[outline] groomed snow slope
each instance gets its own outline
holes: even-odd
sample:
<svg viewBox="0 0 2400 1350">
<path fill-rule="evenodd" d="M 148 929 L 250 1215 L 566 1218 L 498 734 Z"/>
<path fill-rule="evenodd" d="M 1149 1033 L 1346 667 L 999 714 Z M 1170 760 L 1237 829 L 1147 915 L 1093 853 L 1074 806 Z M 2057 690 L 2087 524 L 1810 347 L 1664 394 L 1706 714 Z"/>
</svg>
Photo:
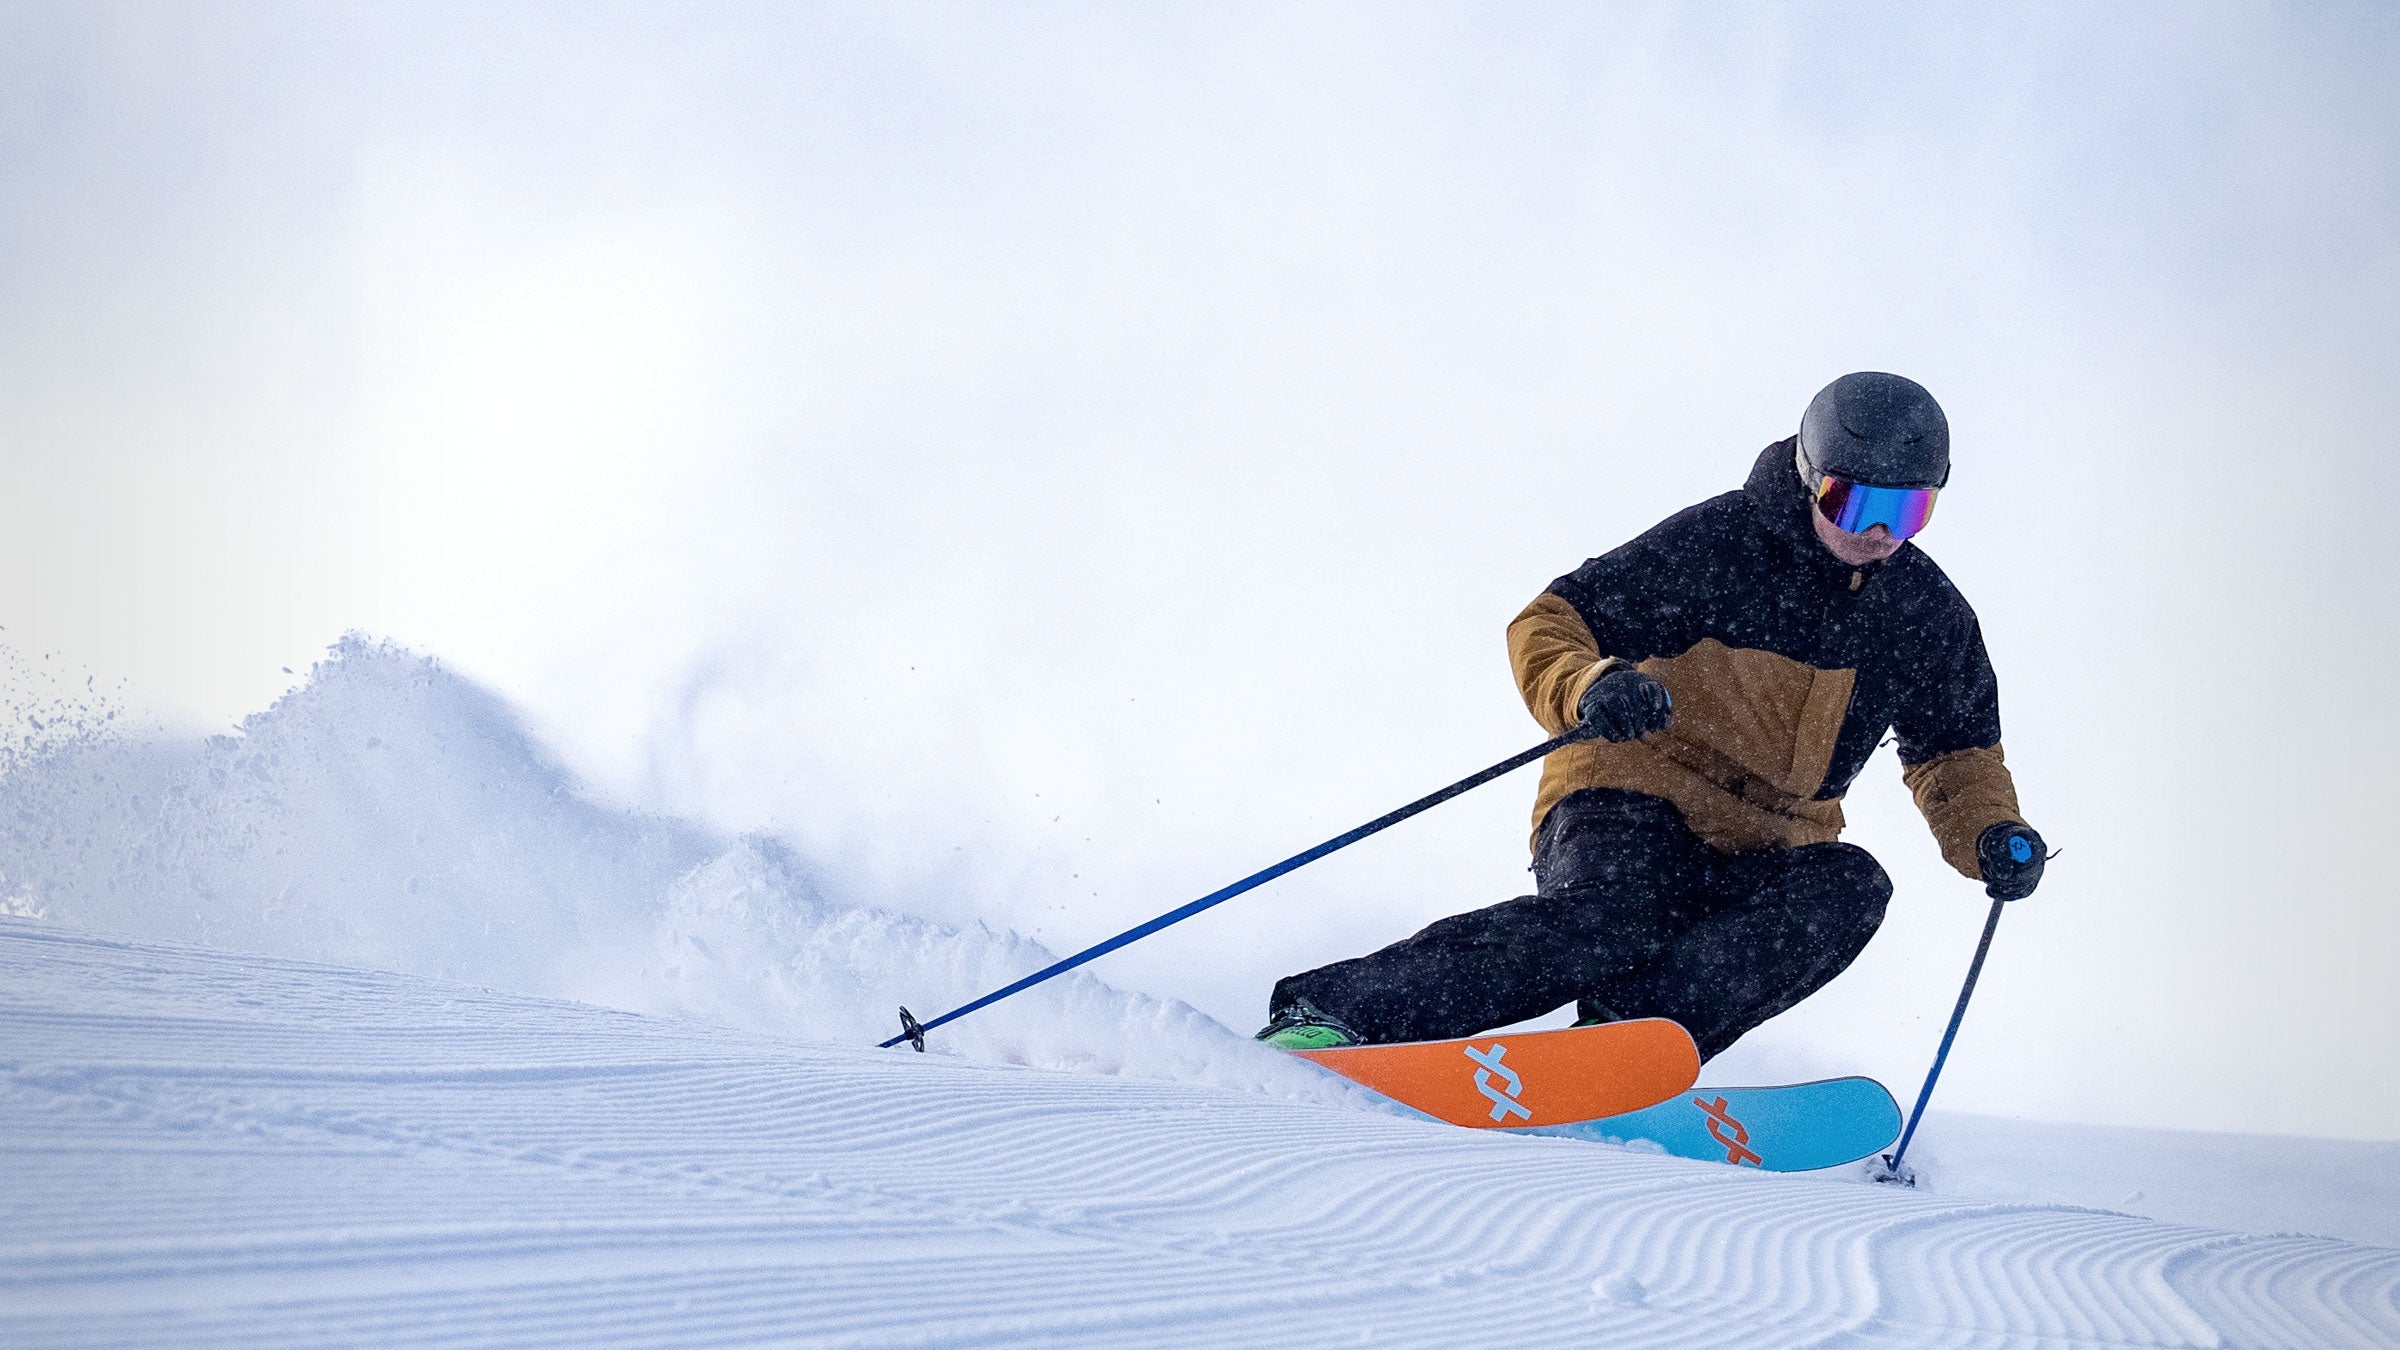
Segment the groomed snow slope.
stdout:
<svg viewBox="0 0 2400 1350">
<path fill-rule="evenodd" d="M 46 1345 L 859 1345 L 1971 1345 L 2313 1346 L 2400 1344 L 2400 1252 L 2311 1238 L 2239 1236 L 2099 1212 L 1958 1202 L 1823 1178 L 1772 1177 L 1562 1140 L 1471 1133 L 1376 1113 L 1213 1088 L 816 1044 L 390 974 L 79 934 L 47 923 L 0 918 L 0 1344 Z"/>
<path fill-rule="evenodd" d="M 946 1009 L 1049 964 L 1061 953 L 1005 926 L 928 917 L 926 896 L 976 890 L 1016 866 L 1000 853 L 899 883 L 771 837 L 735 837 L 594 800 L 529 731 L 506 700 L 428 658 L 356 635 L 337 645 L 300 686 L 226 736 L 126 732 L 73 681 L 28 704 L 0 642 L 0 911 L 68 928 L 408 974 L 820 1042 L 870 1045 L 894 1031 L 893 1004 Z M 2122 1129 L 1945 1114 L 1940 1100 L 1909 1155 L 1927 1188 L 1950 1198 L 2107 1208 L 2174 1222 L 2255 1232 L 2295 1231 L 2400 1247 L 2400 1144 Z M 1171 1081 L 1297 1103 L 1373 1107 L 1306 1066 L 1260 1056 L 1247 1040 L 1259 1003 L 1224 1025 L 1170 995 L 1109 985 L 1122 968 L 1104 962 L 942 1028 L 939 1048 L 973 1060 Z M 1703 1083 L 1762 1082 L 1862 1070 L 1861 1045 L 1819 1045 L 1799 1064 L 1746 1043 L 1710 1066 Z M 1948 1080 L 1964 1088 L 2001 1025 L 1972 1021 Z M 1199 962 L 1219 955 L 1188 928 L 1154 940 Z M 1227 923 L 1270 921 L 1279 901 L 1270 892 L 1232 907 Z M 1089 915 L 1065 927 L 1077 946 L 1108 931 Z M 1158 904 L 1189 897 L 1190 876 L 1152 888 Z M 1911 1092 L 1924 1060 L 1905 1057 L 1898 1091 Z M 1920 1028 L 1915 1053 L 1932 1054 L 1931 1028 Z"/>
</svg>

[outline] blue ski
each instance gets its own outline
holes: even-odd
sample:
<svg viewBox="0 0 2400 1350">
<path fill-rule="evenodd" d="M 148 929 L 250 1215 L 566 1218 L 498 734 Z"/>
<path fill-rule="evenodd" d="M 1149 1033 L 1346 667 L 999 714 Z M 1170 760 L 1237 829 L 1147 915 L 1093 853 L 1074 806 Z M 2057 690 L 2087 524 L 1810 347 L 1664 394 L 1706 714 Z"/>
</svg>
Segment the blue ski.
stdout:
<svg viewBox="0 0 2400 1350">
<path fill-rule="evenodd" d="M 1865 1077 L 1847 1077 L 1800 1084 L 1760 1087 L 1695 1087 L 1647 1109 L 1582 1122 L 1523 1131 L 1640 1147 L 1648 1144 L 1672 1155 L 1774 1171 L 1807 1171 L 1858 1161 L 1887 1148 L 1899 1134 L 1902 1114 L 1883 1085 Z"/>
</svg>

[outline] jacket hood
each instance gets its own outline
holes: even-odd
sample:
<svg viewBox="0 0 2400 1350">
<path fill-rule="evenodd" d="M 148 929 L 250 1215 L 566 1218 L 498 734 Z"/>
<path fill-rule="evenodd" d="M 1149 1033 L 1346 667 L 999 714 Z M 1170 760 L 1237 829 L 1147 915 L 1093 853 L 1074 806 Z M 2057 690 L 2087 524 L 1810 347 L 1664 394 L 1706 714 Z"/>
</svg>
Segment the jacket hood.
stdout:
<svg viewBox="0 0 2400 1350">
<path fill-rule="evenodd" d="M 1799 476 L 1795 458 L 1797 437 L 1772 443 L 1759 454 L 1742 488 L 1769 527 L 1795 545 L 1804 546 L 1808 552 L 1830 556 L 1817 539 L 1807 516 L 1809 508 L 1805 487 Z"/>
</svg>

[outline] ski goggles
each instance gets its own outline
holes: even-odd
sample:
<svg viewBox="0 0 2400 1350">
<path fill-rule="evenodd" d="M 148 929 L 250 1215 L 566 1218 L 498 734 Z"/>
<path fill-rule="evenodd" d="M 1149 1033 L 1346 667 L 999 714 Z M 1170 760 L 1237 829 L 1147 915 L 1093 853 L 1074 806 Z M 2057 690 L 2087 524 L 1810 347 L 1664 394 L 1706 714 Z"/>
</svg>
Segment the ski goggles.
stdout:
<svg viewBox="0 0 2400 1350">
<path fill-rule="evenodd" d="M 1894 539 L 1905 540 L 1920 532 L 1931 518 L 1938 488 L 1898 488 L 1869 485 L 1825 474 L 1819 478 L 1815 494 L 1815 508 L 1834 527 L 1846 533 L 1863 533 L 1876 525 L 1884 525 Z"/>
</svg>

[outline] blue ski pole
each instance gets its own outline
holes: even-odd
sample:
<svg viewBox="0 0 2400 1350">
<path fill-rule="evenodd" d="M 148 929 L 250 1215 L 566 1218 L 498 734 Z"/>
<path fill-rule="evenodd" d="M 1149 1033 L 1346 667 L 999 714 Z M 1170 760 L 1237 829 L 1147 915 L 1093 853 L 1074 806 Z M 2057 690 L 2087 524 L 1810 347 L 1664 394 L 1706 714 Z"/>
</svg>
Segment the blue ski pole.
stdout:
<svg viewBox="0 0 2400 1350">
<path fill-rule="evenodd" d="M 1914 1187 L 1914 1175 L 1903 1168 L 1902 1161 L 1924 1112 L 1957 1033 L 1995 934 L 2006 900 L 1994 899 L 1962 989 L 1930 1070 L 1895 1150 L 1882 1158 L 1883 1168 L 1873 1176 L 1875 1181 Z"/>
<path fill-rule="evenodd" d="M 904 1005 L 900 1010 L 902 1033 L 879 1044 L 889 1049 L 905 1041 L 922 1053 L 925 1033 L 1150 935 L 1376 833 L 1594 733 L 1579 726 L 1325 842 L 1116 935 L 1034 973 L 920 1024 Z"/>
</svg>

